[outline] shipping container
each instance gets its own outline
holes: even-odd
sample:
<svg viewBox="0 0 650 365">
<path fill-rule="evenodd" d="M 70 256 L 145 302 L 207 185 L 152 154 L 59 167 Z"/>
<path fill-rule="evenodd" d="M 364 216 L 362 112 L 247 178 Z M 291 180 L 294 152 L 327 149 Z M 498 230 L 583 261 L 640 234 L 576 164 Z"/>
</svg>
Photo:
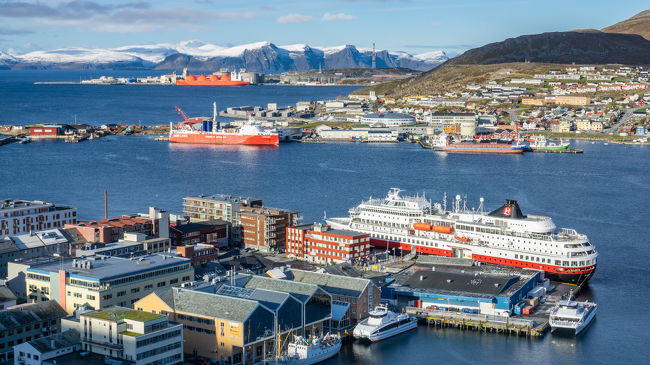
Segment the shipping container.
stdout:
<svg viewBox="0 0 650 365">
<path fill-rule="evenodd" d="M 525 315 L 530 315 L 532 312 L 533 307 L 531 306 L 527 306 L 522 309 L 522 314 Z"/>
</svg>

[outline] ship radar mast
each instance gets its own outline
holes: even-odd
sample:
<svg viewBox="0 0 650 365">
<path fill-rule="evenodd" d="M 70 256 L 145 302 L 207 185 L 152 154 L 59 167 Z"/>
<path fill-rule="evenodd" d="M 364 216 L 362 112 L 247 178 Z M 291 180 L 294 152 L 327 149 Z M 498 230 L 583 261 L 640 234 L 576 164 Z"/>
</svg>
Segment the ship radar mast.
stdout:
<svg viewBox="0 0 650 365">
<path fill-rule="evenodd" d="M 484 198 L 482 197 L 480 197 L 480 203 L 478 208 L 478 212 L 481 214 L 483 214 L 484 204 Z"/>
<path fill-rule="evenodd" d="M 447 211 L 447 196 L 446 192 L 444 192 L 443 197 L 443 213 Z"/>
<path fill-rule="evenodd" d="M 458 193 L 455 198 L 454 208 L 455 212 L 459 212 L 460 210 L 460 205 L 461 197 Z"/>
</svg>

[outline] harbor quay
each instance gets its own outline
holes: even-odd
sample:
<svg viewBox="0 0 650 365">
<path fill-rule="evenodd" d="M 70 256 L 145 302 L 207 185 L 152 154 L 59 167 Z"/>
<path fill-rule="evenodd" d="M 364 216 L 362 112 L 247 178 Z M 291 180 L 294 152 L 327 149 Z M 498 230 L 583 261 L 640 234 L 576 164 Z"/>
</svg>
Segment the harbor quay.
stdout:
<svg viewBox="0 0 650 365">
<path fill-rule="evenodd" d="M 473 236 L 461 232 L 471 227 L 437 221 L 435 226 L 421 222 L 409 223 L 411 238 L 437 237 L 437 243 L 416 246 L 409 237 L 410 246 L 381 247 L 377 244 L 382 237 L 351 224 L 341 229 L 341 218 L 305 224 L 299 210 L 267 207 L 262 199 L 221 194 L 188 196 L 183 199 L 183 212 L 176 214 L 153 206 L 144 212 L 110 217 L 106 192 L 103 217 L 81 222 L 74 207 L 39 201 L 1 201 L 0 218 L 11 212 L 11 220 L 1 220 L 0 260 L 7 269 L 0 289 L 4 302 L 0 317 L 13 318 L 18 310 L 35 310 L 45 305 L 55 318 L 45 333 L 31 336 L 32 320 L 18 322 L 0 339 L 2 360 L 19 362 L 32 357 L 47 358 L 60 364 L 76 363 L 84 356 L 142 363 L 147 361 L 252 364 L 286 357 L 297 345 L 321 341 L 332 351 L 317 356 L 334 356 L 343 341 L 378 341 L 407 332 L 419 324 L 435 330 L 472 330 L 487 334 L 541 337 L 551 328 L 551 314 L 577 294 L 590 275 L 574 285 L 549 280 L 551 269 L 522 268 L 509 262 L 494 263 L 456 251 L 447 256 L 441 235 L 454 234 L 455 246 L 472 243 Z M 483 219 L 504 219 L 518 228 L 518 237 L 526 237 L 522 227 L 533 224 L 537 238 L 558 239 L 556 227 L 544 217 L 523 215 L 516 201 L 510 201 L 491 213 L 479 213 Z M 401 197 L 395 188 L 384 199 L 363 202 L 384 209 L 423 209 L 430 214 L 442 207 L 425 208 L 426 199 Z M 451 209 L 457 216 L 464 214 L 458 200 Z M 428 254 L 421 247 L 440 247 L 436 254 Z M 57 348 L 43 347 L 40 343 L 55 343 Z M 351 211 L 357 215 L 366 208 L 360 207 Z M 502 235 L 508 235 L 507 225 L 503 224 Z M 26 225 L 7 225 L 18 220 Z M 573 279 L 569 274 L 553 277 Z M 411 204 L 395 204 L 401 199 Z M 542 228 L 551 232 L 543 237 Z"/>
</svg>

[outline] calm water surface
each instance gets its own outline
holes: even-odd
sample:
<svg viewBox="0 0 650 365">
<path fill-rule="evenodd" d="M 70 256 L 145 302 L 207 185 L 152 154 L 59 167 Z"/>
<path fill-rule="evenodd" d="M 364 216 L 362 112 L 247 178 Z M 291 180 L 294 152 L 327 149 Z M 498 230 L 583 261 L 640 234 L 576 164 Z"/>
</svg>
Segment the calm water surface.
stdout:
<svg viewBox="0 0 650 365">
<path fill-rule="evenodd" d="M 102 140 L 70 144 L 54 141 L 37 141 L 28 145 L 13 144 L 0 147 L 0 198 L 38 199 L 77 206 L 80 219 L 94 219 L 103 217 L 103 189 L 109 190 L 109 215 L 144 212 L 150 204 L 179 213 L 182 208 L 182 197 L 194 194 L 225 193 L 261 197 L 267 205 L 301 210 L 306 222 L 322 219 L 324 212 L 329 216 L 347 216 L 347 210 L 370 196 L 384 196 L 390 187 L 399 187 L 413 193 L 423 193 L 437 201 L 444 195 L 466 194 L 469 207 L 478 205 L 479 196 L 485 197 L 487 209 L 499 207 L 505 199 L 518 199 L 524 213 L 551 215 L 557 225 L 588 234 L 600 253 L 597 272 L 590 282 L 589 293 L 600 306 L 596 322 L 577 339 L 547 335 L 540 340 L 426 327 L 373 345 L 355 343 L 345 346 L 340 356 L 327 364 L 536 363 L 560 364 L 583 363 L 648 363 L 650 340 L 648 302 L 650 291 L 649 246 L 650 148 L 576 141 L 574 147 L 586 150 L 583 155 L 527 154 L 520 156 L 440 155 L 411 144 L 285 144 L 277 148 L 172 145 L 143 136 L 117 136 Z M 262 87 L 196 91 L 170 87 L 127 86 L 128 95 L 107 87 L 61 86 L 44 91 L 37 85 L 16 81 L 15 74 L 0 72 L 0 107 L 13 120 L 64 120 L 68 109 L 94 120 L 111 120 L 117 115 L 127 115 L 136 120 L 177 120 L 173 110 L 160 112 L 181 100 L 200 114 L 217 94 L 234 105 L 255 105 L 282 100 L 287 105 L 300 100 L 324 99 L 323 93 L 347 94 L 349 88 L 323 88 Z M 32 73 L 41 79 L 61 76 L 56 72 Z M 137 108 L 130 104 L 134 93 L 142 102 Z M 13 106 L 8 100 L 23 100 L 22 107 Z M 78 106 L 80 94 L 88 108 Z M 73 89 L 75 97 L 67 96 Z"/>
</svg>

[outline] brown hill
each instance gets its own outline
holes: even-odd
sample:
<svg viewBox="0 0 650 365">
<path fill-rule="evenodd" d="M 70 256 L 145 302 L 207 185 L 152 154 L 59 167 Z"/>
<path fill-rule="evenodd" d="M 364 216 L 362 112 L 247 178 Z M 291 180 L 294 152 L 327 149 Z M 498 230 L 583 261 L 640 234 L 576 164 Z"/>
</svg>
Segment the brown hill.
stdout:
<svg viewBox="0 0 650 365">
<path fill-rule="evenodd" d="M 636 34 L 640 35 L 646 39 L 650 41 L 650 10 L 646 10 L 639 13 L 630 18 L 615 24 L 602 29 L 603 32 L 610 33 L 615 33 Z"/>
</svg>

